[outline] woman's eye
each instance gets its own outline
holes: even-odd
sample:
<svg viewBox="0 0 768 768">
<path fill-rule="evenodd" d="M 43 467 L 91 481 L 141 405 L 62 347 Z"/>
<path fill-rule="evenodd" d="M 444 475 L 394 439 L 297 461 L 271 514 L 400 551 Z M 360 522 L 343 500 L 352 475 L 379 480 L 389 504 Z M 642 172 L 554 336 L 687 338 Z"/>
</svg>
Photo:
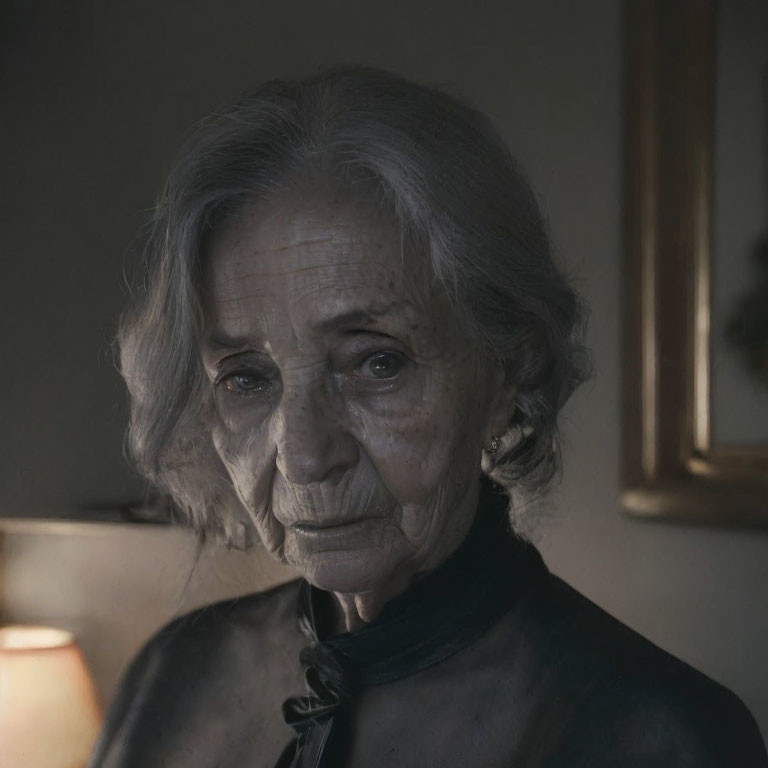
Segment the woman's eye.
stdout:
<svg viewBox="0 0 768 768">
<path fill-rule="evenodd" d="M 239 371 L 230 374 L 220 380 L 219 385 L 226 391 L 234 394 L 246 396 L 266 392 L 271 386 L 269 379 L 255 372 L 243 371 Z"/>
<path fill-rule="evenodd" d="M 393 378 L 399 373 L 405 363 L 400 355 L 392 352 L 380 352 L 372 355 L 363 362 L 359 369 L 361 373 L 364 377 L 384 380 Z"/>
</svg>

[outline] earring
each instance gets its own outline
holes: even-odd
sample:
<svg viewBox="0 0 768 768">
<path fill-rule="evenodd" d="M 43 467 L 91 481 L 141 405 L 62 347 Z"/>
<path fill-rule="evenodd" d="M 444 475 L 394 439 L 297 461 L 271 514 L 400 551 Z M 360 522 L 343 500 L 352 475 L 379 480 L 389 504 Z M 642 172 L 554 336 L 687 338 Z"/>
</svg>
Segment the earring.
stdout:
<svg viewBox="0 0 768 768">
<path fill-rule="evenodd" d="M 510 453 L 528 437 L 533 433 L 533 428 L 528 425 L 524 426 L 516 425 L 507 430 L 502 436 L 493 436 L 488 446 L 483 450 L 481 460 L 481 466 L 483 471 L 487 473 L 491 471 L 497 462 L 501 460 Z"/>
</svg>

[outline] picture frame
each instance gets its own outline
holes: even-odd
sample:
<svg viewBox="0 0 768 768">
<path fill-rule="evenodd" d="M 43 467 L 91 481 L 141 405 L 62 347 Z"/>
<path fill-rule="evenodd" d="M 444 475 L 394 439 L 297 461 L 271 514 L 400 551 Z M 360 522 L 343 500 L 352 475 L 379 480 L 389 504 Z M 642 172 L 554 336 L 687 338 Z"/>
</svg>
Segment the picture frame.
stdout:
<svg viewBox="0 0 768 768">
<path fill-rule="evenodd" d="M 717 8 L 715 0 L 629 0 L 626 6 L 624 268 L 623 440 L 621 505 L 628 514 L 649 518 L 730 526 L 768 526 L 768 444 L 719 444 L 712 439 L 712 311 L 714 99 Z"/>
</svg>

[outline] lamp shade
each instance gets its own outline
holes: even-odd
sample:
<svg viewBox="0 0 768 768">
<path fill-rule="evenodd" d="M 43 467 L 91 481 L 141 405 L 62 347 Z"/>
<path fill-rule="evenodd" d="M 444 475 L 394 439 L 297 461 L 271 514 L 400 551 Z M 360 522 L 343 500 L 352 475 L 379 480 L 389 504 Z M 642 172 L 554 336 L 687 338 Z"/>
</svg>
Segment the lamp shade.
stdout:
<svg viewBox="0 0 768 768">
<path fill-rule="evenodd" d="M 71 633 L 60 629 L 32 626 L 8 626 L 0 628 L 0 768 L 83 768 L 86 764 L 101 725 L 101 716 L 96 694 L 81 652 Z"/>
</svg>

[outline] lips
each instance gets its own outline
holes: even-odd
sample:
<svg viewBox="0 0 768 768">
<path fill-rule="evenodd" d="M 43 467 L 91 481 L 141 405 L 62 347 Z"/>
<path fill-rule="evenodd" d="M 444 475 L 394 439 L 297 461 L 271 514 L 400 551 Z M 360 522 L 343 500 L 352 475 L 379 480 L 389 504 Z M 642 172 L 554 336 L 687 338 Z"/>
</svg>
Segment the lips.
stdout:
<svg viewBox="0 0 768 768">
<path fill-rule="evenodd" d="M 335 536 L 344 536 L 355 533 L 372 523 L 379 523 L 387 519 L 379 516 L 374 516 L 351 521 L 337 522 L 320 525 L 316 523 L 300 522 L 293 524 L 290 528 L 298 535 L 309 538 L 332 538 Z"/>
</svg>

